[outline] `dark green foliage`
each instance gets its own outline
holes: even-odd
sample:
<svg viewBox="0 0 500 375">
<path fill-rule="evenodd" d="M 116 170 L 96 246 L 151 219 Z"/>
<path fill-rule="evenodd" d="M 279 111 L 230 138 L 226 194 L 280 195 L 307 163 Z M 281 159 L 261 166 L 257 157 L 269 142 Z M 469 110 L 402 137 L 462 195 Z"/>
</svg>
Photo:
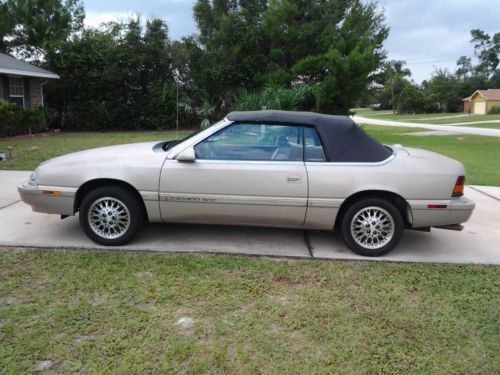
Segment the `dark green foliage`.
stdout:
<svg viewBox="0 0 500 375">
<path fill-rule="evenodd" d="M 6 0 L 0 7 L 0 51 L 8 51 L 15 50 L 23 55 L 38 58 L 46 56 L 50 62 L 50 56 L 56 51 L 60 44 L 64 41 L 73 33 L 82 29 L 84 16 L 83 6 L 80 0 Z"/>
<path fill-rule="evenodd" d="M 470 31 L 472 37 L 471 41 L 474 45 L 475 53 L 478 58 L 480 63 L 476 68 L 476 71 L 481 74 L 489 75 L 495 72 L 500 62 L 500 32 L 493 35 L 492 37 L 483 31 L 478 29 L 475 29 Z"/>
<path fill-rule="evenodd" d="M 175 86 L 173 78 L 171 59 L 169 52 L 170 44 L 165 23 L 157 19 L 148 20 L 143 28 L 140 19 L 132 19 L 125 23 L 110 23 L 101 31 L 87 29 L 61 46 L 60 52 L 54 60 L 54 69 L 64 79 L 52 82 L 47 86 L 48 102 L 59 110 L 63 127 L 73 129 L 133 129 L 150 128 L 161 129 L 175 126 Z"/>
<path fill-rule="evenodd" d="M 0 52 L 6 52 L 8 47 L 8 40 L 5 38 L 12 33 L 15 25 L 15 20 L 11 14 L 7 3 L 0 1 Z"/>
<path fill-rule="evenodd" d="M 394 113 L 398 106 L 397 101 L 399 96 L 405 87 L 409 83 L 408 79 L 411 75 L 411 71 L 407 68 L 405 68 L 406 62 L 401 60 L 391 60 L 383 63 L 381 71 L 376 74 L 375 79 L 376 82 L 383 85 L 383 89 L 379 92 L 378 99 L 379 106 L 378 109 L 392 109 Z"/>
<path fill-rule="evenodd" d="M 269 85 L 261 91 L 253 93 L 249 93 L 245 92 L 238 96 L 234 104 L 233 108 L 240 111 L 268 109 L 285 110 L 315 110 L 314 106 L 316 101 L 317 87 L 310 85 L 302 84 L 289 89 L 281 87 L 278 85 Z"/>
<path fill-rule="evenodd" d="M 493 106 L 488 113 L 491 114 L 500 114 L 500 107 L 498 104 L 497 106 Z"/>
<path fill-rule="evenodd" d="M 369 74 L 375 71 L 384 57 L 382 46 L 389 30 L 383 24 L 384 19 L 375 4 L 364 4 L 357 0 L 349 0 L 325 2 L 289 0 L 259 1 L 199 0 L 194 8 L 195 16 L 200 32 L 200 40 L 205 52 L 201 69 L 207 71 L 200 83 L 215 92 L 210 97 L 224 96 L 226 102 L 231 99 L 226 93 L 241 89 L 254 90 L 268 84 L 279 85 L 286 88 L 297 82 L 315 85 L 317 89 L 315 108 L 325 113 L 346 113 L 356 100 L 360 98 L 370 81 Z"/>
<path fill-rule="evenodd" d="M 456 64 L 458 68 L 455 73 L 458 78 L 466 79 L 473 72 L 472 61 L 470 57 L 465 56 L 461 56 L 457 61 Z"/>
<path fill-rule="evenodd" d="M 0 101 L 0 136 L 13 135 L 13 132 L 17 130 L 21 125 L 21 113 L 22 109 L 15 104 L 7 102 Z"/>
<path fill-rule="evenodd" d="M 80 0 L 8 0 L 0 3 L 0 48 L 18 52 L 23 56 L 39 59 L 44 66 L 60 75 L 62 80 L 46 85 L 47 105 L 57 109 L 60 126 L 66 129 L 133 129 L 174 127 L 176 120 L 176 97 L 179 97 L 179 124 L 188 128 L 223 117 L 231 108 L 234 98 L 238 97 L 238 107 L 254 99 L 260 107 L 313 109 L 329 113 L 345 113 L 361 97 L 371 81 L 371 75 L 385 58 L 382 44 L 388 33 L 383 16 L 376 4 L 352 0 L 319 2 L 310 0 L 198 0 L 193 10 L 200 33 L 177 42 L 169 41 L 166 24 L 156 18 L 143 23 L 138 18 L 124 22 L 107 24 L 99 29 L 83 28 L 84 11 Z"/>
<path fill-rule="evenodd" d="M 24 109 L 15 104 L 7 102 L 0 101 L 0 136 L 12 136 L 38 132 L 44 130 L 47 126 L 54 118 L 54 113 L 52 109 L 40 107 L 38 108 Z"/>
<path fill-rule="evenodd" d="M 194 66 L 196 78 L 196 86 L 206 94 L 204 100 L 208 100 L 212 105 L 218 108 L 229 106 L 234 93 L 242 89 L 252 89 L 257 87 L 258 77 L 264 73 L 267 59 L 267 44 L 262 31 L 262 15 L 266 7 L 266 2 L 257 0 L 241 1 L 217 0 L 211 2 L 207 0 L 200 0 L 193 8 L 194 14 L 200 33 L 197 45 L 198 51 L 192 46 L 189 52 L 194 53 Z"/>
<path fill-rule="evenodd" d="M 405 78 L 409 74 L 399 73 L 394 73 L 387 85 L 381 92 L 379 96 L 382 103 L 382 108 L 392 108 L 391 102 L 394 102 L 394 108 L 398 114 L 415 113 L 452 112 L 460 112 L 463 108 L 462 99 L 467 94 L 462 94 L 460 89 L 461 83 L 456 77 L 445 70 L 436 69 L 429 81 L 424 81 L 420 87 L 416 85 Z"/>
<path fill-rule="evenodd" d="M 474 90 L 466 94 L 462 94 L 460 89 L 461 83 L 456 77 L 445 70 L 437 69 L 432 75 L 430 80 L 423 83 L 423 91 L 427 98 L 431 98 L 433 102 L 437 105 L 437 110 L 440 112 L 458 112 L 463 110 L 463 106 L 462 99 L 466 96 L 470 95 Z"/>
<path fill-rule="evenodd" d="M 232 109 L 253 109 L 270 108 L 294 110 L 313 110 L 326 113 L 347 114 L 352 107 L 367 103 L 381 104 L 378 108 L 407 113 L 461 111 L 462 99 L 476 90 L 500 87 L 499 55 L 500 51 L 500 33 L 491 36 L 480 30 L 471 30 L 473 46 L 480 63 L 473 67 L 469 57 L 463 55 L 458 61 L 455 75 L 439 69 L 421 85 L 415 85 L 403 61 L 386 61 L 383 43 L 388 35 L 383 14 L 376 3 L 354 0 L 317 1 L 309 0 L 198 0 L 192 11 L 200 33 L 173 42 L 169 40 L 166 23 L 158 18 L 143 22 L 138 17 L 126 21 L 104 25 L 97 29 L 83 27 L 84 12 L 81 0 L 0 0 L 0 51 L 17 52 L 17 56 L 28 57 L 60 75 L 61 80 L 49 82 L 45 88 L 46 104 L 58 111 L 58 126 L 67 129 L 98 130 L 125 129 L 157 129 L 174 128 L 178 117 L 179 126 L 191 128 L 205 125 L 223 116 Z"/>
<path fill-rule="evenodd" d="M 408 113 L 414 114 L 415 113 L 423 113 L 426 105 L 426 99 L 423 93 L 415 85 L 407 84 L 399 95 L 397 105 L 397 111 L 399 114 Z"/>
<path fill-rule="evenodd" d="M 319 50 L 309 54 L 295 63 L 292 70 L 299 77 L 308 82 L 317 84 L 319 89 L 317 108 L 320 112 L 347 114 L 349 110 L 362 95 L 371 81 L 370 73 L 374 72 L 379 66 L 384 55 L 382 48 L 382 44 L 386 37 L 388 31 L 383 23 L 384 19 L 374 4 L 364 5 L 357 1 L 351 1 L 342 13 L 340 26 L 332 22 L 332 18 L 338 21 L 338 16 L 335 17 L 335 11 L 323 13 L 323 22 L 317 23 L 311 20 L 311 24 L 321 29 L 321 33 L 316 39 L 312 38 L 308 39 L 311 45 L 310 40 L 318 40 Z"/>
</svg>

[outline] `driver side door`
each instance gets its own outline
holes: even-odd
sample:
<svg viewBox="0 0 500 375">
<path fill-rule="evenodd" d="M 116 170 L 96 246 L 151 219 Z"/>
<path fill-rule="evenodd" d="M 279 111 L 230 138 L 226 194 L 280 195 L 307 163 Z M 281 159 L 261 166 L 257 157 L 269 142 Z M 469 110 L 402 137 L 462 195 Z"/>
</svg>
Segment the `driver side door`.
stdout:
<svg viewBox="0 0 500 375">
<path fill-rule="evenodd" d="M 302 225 L 305 219 L 307 203 L 308 184 L 306 171 L 303 159 L 303 128 L 299 126 L 275 125 L 277 124 L 233 123 L 206 138 L 194 146 L 196 160 L 190 162 L 171 159 L 165 162 L 160 181 L 160 206 L 163 219 L 168 222 L 182 222 L 297 227 Z"/>
</svg>

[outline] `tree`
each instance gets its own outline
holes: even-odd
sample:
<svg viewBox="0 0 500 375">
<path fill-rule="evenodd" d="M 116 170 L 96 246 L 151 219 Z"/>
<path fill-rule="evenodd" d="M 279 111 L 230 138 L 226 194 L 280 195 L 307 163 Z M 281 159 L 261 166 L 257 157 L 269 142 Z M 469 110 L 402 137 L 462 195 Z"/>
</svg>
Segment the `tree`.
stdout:
<svg viewBox="0 0 500 375">
<path fill-rule="evenodd" d="M 371 79 L 371 74 L 386 56 L 381 46 L 389 30 L 385 27 L 383 15 L 374 3 L 366 4 L 359 0 L 324 1 L 306 0 L 273 0 L 269 2 L 262 0 L 199 0 L 193 9 L 200 34 L 199 39 L 203 63 L 200 67 L 203 77 L 198 84 L 214 95 L 222 95 L 219 101 L 229 102 L 234 93 L 243 90 L 255 90 L 270 84 L 276 84 L 289 88 L 298 83 L 317 85 L 320 99 L 314 109 L 330 113 L 346 113 L 356 100 L 361 97 Z"/>
<path fill-rule="evenodd" d="M 473 71 L 472 65 L 471 58 L 466 56 L 462 56 L 457 60 L 456 64 L 458 68 L 456 72 L 457 77 L 463 79 L 461 80 L 465 80 Z"/>
<path fill-rule="evenodd" d="M 497 69 L 490 78 L 489 83 L 490 88 L 500 88 L 500 69 Z"/>
<path fill-rule="evenodd" d="M 479 73 L 482 73 L 488 76 L 492 74 L 497 68 L 500 62 L 500 32 L 493 35 L 493 37 L 483 31 L 478 29 L 475 29 L 470 31 L 472 37 L 471 41 L 474 45 L 475 53 L 480 62 L 476 69 Z"/>
<path fill-rule="evenodd" d="M 257 78 L 264 72 L 266 64 L 266 42 L 263 38 L 262 29 L 262 14 L 266 7 L 266 0 L 215 0 L 211 2 L 207 0 L 199 0 L 193 8 L 194 16 L 200 33 L 198 39 L 199 47 L 203 52 L 197 56 L 199 60 L 196 84 L 206 93 L 212 104 L 219 107 L 224 103 L 230 103 L 234 93 L 242 89 L 252 89 L 258 87 Z"/>
<path fill-rule="evenodd" d="M 399 114 L 406 113 L 414 114 L 417 113 L 421 113 L 425 111 L 426 104 L 426 100 L 425 96 L 420 89 L 416 86 L 412 84 L 407 83 L 401 92 L 398 97 L 397 108 Z"/>
<path fill-rule="evenodd" d="M 0 1 L 0 52 L 6 53 L 8 48 L 9 42 L 8 44 L 8 39 L 13 32 L 15 25 L 15 20 L 11 13 L 9 8 L 9 4 L 3 1 Z"/>
<path fill-rule="evenodd" d="M 64 41 L 73 33 L 82 29 L 84 16 L 83 6 L 80 0 L 26 0 L 6 0 L 0 9 L 0 20 L 2 20 L 2 8 L 8 12 L 9 23 L 0 26 L 1 45 L 8 51 L 15 51 L 27 57 L 33 57 L 41 59 L 48 57 L 50 61 L 52 56 L 60 45 Z"/>
<path fill-rule="evenodd" d="M 465 97 L 460 94 L 460 83 L 455 76 L 445 69 L 436 69 L 432 75 L 430 80 L 426 81 L 424 85 L 424 91 L 428 97 L 432 97 L 435 104 L 436 102 L 438 111 L 445 112 L 457 112 L 462 110 L 462 98 Z"/>
<path fill-rule="evenodd" d="M 278 43 L 286 53 L 279 69 L 287 73 L 290 66 L 293 79 L 311 84 L 317 85 L 319 94 L 316 109 L 323 112 L 345 114 L 363 94 L 372 79 L 371 74 L 377 69 L 385 55 L 381 45 L 387 36 L 388 29 L 384 25 L 384 18 L 374 3 L 365 4 L 356 0 L 333 2 L 295 1 L 295 8 L 289 5 L 291 0 L 284 0 L 269 8 L 267 15 L 272 11 L 276 14 L 290 14 L 296 18 L 293 23 L 288 22 L 286 32 L 274 32 L 274 44 Z"/>
<path fill-rule="evenodd" d="M 109 23 L 101 30 L 87 29 L 62 44 L 56 55 L 54 70 L 64 78 L 60 81 L 52 82 L 47 85 L 47 102 L 58 109 L 65 128 L 80 129 L 135 129 L 154 128 L 158 129 L 175 127 L 175 88 L 168 35 L 168 29 L 164 21 L 157 19 L 146 20 L 145 24 L 137 17 L 122 23 Z"/>
<path fill-rule="evenodd" d="M 384 88 L 381 94 L 381 99 L 382 108 L 391 108 L 394 114 L 396 113 L 397 105 L 396 101 L 398 97 L 407 84 L 408 82 L 406 78 L 410 77 L 411 73 L 410 69 L 404 67 L 407 63 L 402 60 L 390 60 L 382 65 L 382 70 L 378 77 L 378 81 L 384 85 Z M 390 98 L 390 102 L 386 99 Z"/>
</svg>

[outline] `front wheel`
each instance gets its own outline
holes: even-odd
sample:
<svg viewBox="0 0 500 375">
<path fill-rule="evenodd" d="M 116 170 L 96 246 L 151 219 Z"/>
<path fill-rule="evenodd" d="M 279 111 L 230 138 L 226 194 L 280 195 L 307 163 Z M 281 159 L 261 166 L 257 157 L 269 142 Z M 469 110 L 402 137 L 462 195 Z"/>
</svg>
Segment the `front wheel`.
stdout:
<svg viewBox="0 0 500 375">
<path fill-rule="evenodd" d="M 344 241 L 353 251 L 361 255 L 368 256 L 380 256 L 385 254 L 392 250 L 401 240 L 404 229 L 404 222 L 402 216 L 397 207 L 388 201 L 376 198 L 369 198 L 356 202 L 349 207 L 343 216 L 341 223 L 341 230 Z"/>
<path fill-rule="evenodd" d="M 136 234 L 144 222 L 144 215 L 143 210 L 136 197 L 128 191 L 121 188 L 109 186 L 110 187 L 101 187 L 91 191 L 86 195 L 81 203 L 79 217 L 81 227 L 90 239 L 99 244 L 106 246 L 119 246 L 128 243 Z"/>
</svg>

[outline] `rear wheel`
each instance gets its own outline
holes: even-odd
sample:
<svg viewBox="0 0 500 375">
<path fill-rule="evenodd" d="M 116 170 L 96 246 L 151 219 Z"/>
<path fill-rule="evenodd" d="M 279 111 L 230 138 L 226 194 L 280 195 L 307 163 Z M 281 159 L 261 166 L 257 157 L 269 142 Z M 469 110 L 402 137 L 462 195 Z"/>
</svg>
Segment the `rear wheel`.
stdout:
<svg viewBox="0 0 500 375">
<path fill-rule="evenodd" d="M 341 230 L 344 241 L 353 251 L 361 255 L 368 256 L 380 256 L 385 254 L 392 250 L 401 240 L 404 229 L 404 222 L 402 216 L 397 207 L 388 201 L 377 198 L 368 198 L 357 202 L 351 205 L 344 214 L 341 223 Z"/>
<path fill-rule="evenodd" d="M 135 196 L 126 190 L 116 187 L 109 186 L 107 187 L 101 187 L 91 191 L 86 195 L 81 203 L 79 217 L 81 227 L 90 239 L 99 244 L 107 246 L 118 246 L 128 243 L 136 234 L 144 222 L 144 213 L 142 208 Z"/>
</svg>

